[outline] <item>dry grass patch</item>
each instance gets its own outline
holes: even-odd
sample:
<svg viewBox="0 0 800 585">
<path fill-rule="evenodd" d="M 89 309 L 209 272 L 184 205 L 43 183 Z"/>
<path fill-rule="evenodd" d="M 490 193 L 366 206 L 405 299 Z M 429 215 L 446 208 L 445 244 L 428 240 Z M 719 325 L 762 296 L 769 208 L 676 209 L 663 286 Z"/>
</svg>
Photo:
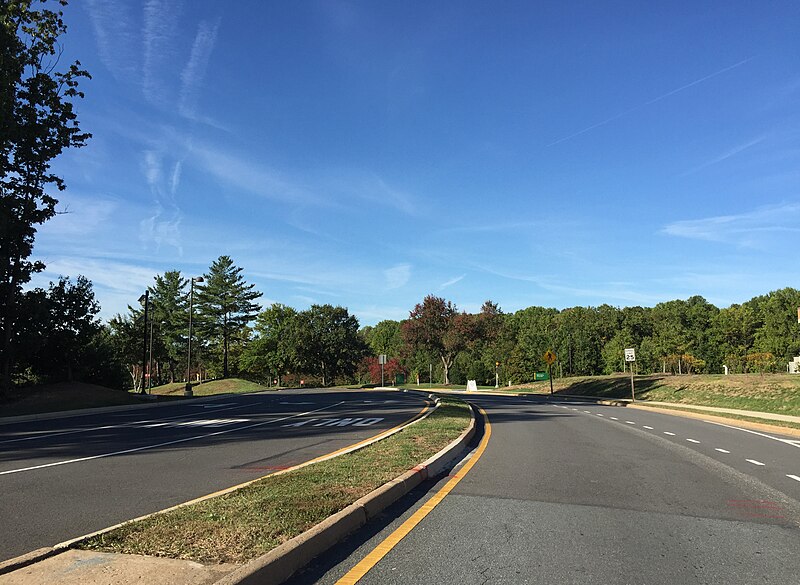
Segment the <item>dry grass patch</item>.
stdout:
<svg viewBox="0 0 800 585">
<path fill-rule="evenodd" d="M 86 549 L 187 559 L 207 563 L 242 563 L 260 556 L 318 523 L 430 457 L 458 437 L 468 425 L 471 417 L 468 406 L 457 399 L 443 399 L 442 404 L 432 415 L 394 435 L 358 451 L 288 473 L 269 477 L 231 493 L 132 523 L 91 539 L 79 546 Z"/>
</svg>

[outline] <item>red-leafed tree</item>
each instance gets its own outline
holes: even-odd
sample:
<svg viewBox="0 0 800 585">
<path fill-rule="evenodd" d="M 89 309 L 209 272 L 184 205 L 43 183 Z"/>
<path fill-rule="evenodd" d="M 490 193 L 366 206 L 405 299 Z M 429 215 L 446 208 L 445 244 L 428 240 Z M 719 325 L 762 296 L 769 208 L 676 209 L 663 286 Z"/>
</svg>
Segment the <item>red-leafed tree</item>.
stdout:
<svg viewBox="0 0 800 585">
<path fill-rule="evenodd" d="M 402 324 L 402 334 L 405 342 L 414 349 L 420 349 L 440 359 L 442 363 L 445 384 L 449 384 L 449 370 L 459 352 L 466 347 L 473 334 L 474 326 L 474 320 L 471 316 L 464 313 L 459 313 L 455 305 L 451 302 L 439 297 L 429 295 L 410 312 L 409 319 Z"/>
</svg>

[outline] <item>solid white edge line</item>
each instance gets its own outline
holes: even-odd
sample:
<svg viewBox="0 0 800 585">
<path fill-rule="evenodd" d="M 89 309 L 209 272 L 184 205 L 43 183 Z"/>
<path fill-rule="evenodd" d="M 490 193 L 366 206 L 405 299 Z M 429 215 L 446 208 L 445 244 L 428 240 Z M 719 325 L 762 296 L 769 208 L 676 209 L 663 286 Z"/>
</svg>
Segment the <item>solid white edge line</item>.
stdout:
<svg viewBox="0 0 800 585">
<path fill-rule="evenodd" d="M 143 446 L 109 453 L 106 453 L 69 460 L 59 461 L 30 467 L 1 471 L 0 475 L 4 475 L 21 472 L 35 470 L 103 458 L 147 450 L 156 448 L 220 435 L 274 423 L 293 418 L 303 416 L 338 406 L 347 402 L 342 400 L 341 402 L 310 411 L 296 414 L 280 418 L 226 430 L 169 441 L 156 444 Z"/>
<path fill-rule="evenodd" d="M 723 423 L 703 419 L 703 422 L 746 432 L 790 445 L 795 447 L 800 448 L 800 443 L 796 440 L 784 439 L 767 434 Z"/>
</svg>

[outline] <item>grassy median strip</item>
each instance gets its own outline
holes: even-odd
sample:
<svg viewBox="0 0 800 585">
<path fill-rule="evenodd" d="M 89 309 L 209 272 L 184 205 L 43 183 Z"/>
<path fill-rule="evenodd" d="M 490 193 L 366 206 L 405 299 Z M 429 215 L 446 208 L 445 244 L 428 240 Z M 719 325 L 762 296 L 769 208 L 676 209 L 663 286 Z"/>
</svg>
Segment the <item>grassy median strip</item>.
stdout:
<svg viewBox="0 0 800 585">
<path fill-rule="evenodd" d="M 269 477 L 234 492 L 128 524 L 79 544 L 80 548 L 102 551 L 169 557 L 207 563 L 242 563 L 260 556 L 301 533 L 425 460 L 457 438 L 469 426 L 470 408 L 460 400 L 443 397 L 441 406 L 429 417 L 381 441 L 357 451 L 285 474 Z"/>
</svg>

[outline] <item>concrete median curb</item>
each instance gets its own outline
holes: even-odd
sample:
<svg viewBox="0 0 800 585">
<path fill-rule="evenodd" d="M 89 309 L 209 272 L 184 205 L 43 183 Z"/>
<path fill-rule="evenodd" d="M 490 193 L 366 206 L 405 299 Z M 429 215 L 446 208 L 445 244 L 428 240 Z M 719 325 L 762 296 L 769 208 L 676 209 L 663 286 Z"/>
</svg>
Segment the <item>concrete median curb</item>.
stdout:
<svg viewBox="0 0 800 585">
<path fill-rule="evenodd" d="M 268 553 L 250 562 L 218 581 L 214 585 L 277 585 L 282 583 L 321 554 L 363 526 L 371 519 L 426 480 L 438 476 L 450 465 L 469 443 L 476 431 L 475 411 L 471 409 L 471 422 L 459 437 L 426 461 L 364 496 L 349 506 Z"/>
<path fill-rule="evenodd" d="M 6 574 L 39 562 L 64 551 L 50 547 L 44 547 L 5 561 L 0 562 L 0 575 Z"/>
</svg>

